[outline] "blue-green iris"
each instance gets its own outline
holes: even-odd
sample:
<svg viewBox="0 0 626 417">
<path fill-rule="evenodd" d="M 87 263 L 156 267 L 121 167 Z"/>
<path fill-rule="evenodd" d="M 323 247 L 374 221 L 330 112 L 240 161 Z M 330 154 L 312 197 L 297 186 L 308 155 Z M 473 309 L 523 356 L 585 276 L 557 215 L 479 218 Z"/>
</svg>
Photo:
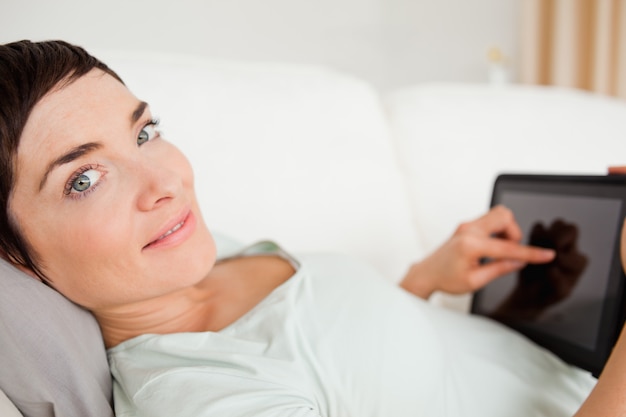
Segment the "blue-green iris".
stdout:
<svg viewBox="0 0 626 417">
<path fill-rule="evenodd" d="M 76 191 L 80 192 L 84 191 L 90 187 L 91 183 L 91 182 L 90 178 L 86 175 L 82 174 L 73 182 L 72 187 Z"/>
</svg>

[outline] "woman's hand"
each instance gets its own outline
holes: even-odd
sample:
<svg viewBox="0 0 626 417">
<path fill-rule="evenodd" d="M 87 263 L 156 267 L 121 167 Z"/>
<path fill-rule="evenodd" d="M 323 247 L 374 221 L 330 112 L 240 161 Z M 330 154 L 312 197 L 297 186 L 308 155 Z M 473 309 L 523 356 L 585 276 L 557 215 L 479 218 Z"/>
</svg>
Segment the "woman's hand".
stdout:
<svg viewBox="0 0 626 417">
<path fill-rule="evenodd" d="M 612 166 L 608 168 L 608 174 L 611 175 L 622 175 L 626 174 L 626 166 Z"/>
<path fill-rule="evenodd" d="M 460 225 L 450 239 L 428 257 L 412 266 L 400 285 L 416 295 L 426 299 L 436 290 L 454 294 L 461 294 L 477 290 L 496 278 L 522 268 L 528 263 L 545 263 L 553 260 L 555 254 L 554 250 L 528 246 L 520 244 L 522 233 L 510 210 L 502 206 L 496 206 L 480 218 Z M 487 257 L 489 262 L 482 262 Z"/>
</svg>

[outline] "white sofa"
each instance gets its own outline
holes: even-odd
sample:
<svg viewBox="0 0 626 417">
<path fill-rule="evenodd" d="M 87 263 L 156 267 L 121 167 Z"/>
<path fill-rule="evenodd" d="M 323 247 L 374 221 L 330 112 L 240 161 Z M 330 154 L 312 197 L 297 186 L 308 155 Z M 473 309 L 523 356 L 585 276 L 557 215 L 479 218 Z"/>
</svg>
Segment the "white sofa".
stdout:
<svg viewBox="0 0 626 417">
<path fill-rule="evenodd" d="M 134 93 L 151 104 L 154 113 L 160 116 L 164 135 L 186 152 L 195 168 L 197 190 L 208 226 L 243 243 L 271 237 L 292 252 L 329 251 L 346 253 L 371 263 L 392 280 L 398 280 L 411 262 L 420 259 L 450 235 L 458 223 L 479 215 L 488 209 L 491 185 L 498 172 L 604 173 L 608 164 L 626 164 L 626 103 L 577 91 L 552 88 L 474 85 L 421 85 L 382 95 L 365 82 L 326 68 L 276 64 L 217 62 L 196 57 L 97 51 L 97 55 L 119 73 Z M 438 297 L 434 301 L 462 309 L 467 307 L 467 298 Z M 0 416 L 20 415 L 6 398 L 0 397 Z"/>
</svg>

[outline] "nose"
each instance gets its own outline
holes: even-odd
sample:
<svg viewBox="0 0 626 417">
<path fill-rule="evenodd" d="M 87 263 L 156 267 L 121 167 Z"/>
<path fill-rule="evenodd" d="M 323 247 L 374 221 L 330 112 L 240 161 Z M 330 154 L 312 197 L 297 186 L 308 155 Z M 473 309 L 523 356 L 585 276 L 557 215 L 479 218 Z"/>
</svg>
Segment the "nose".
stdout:
<svg viewBox="0 0 626 417">
<path fill-rule="evenodd" d="M 134 174 L 138 180 L 137 208 L 142 211 L 147 211 L 155 209 L 173 199 L 181 193 L 183 188 L 183 182 L 181 177 L 172 171 L 152 163 L 146 162 L 135 167 Z"/>
</svg>

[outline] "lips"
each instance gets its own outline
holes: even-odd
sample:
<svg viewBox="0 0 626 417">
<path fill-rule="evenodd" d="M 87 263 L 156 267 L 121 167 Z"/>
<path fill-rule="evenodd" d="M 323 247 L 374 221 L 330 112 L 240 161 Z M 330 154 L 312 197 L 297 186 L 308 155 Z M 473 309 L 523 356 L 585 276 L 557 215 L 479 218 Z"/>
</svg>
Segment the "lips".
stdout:
<svg viewBox="0 0 626 417">
<path fill-rule="evenodd" d="M 175 226 L 157 239 L 156 238 L 155 242 L 160 240 L 170 235 L 170 234 L 175 232 L 183 226 L 185 222 L 183 221 L 182 221 Z"/>
<path fill-rule="evenodd" d="M 180 243 L 188 238 L 193 232 L 195 224 L 195 218 L 190 210 L 186 210 L 183 214 L 179 216 L 162 229 L 151 242 L 144 246 L 143 249 L 147 249 L 172 246 Z"/>
</svg>

